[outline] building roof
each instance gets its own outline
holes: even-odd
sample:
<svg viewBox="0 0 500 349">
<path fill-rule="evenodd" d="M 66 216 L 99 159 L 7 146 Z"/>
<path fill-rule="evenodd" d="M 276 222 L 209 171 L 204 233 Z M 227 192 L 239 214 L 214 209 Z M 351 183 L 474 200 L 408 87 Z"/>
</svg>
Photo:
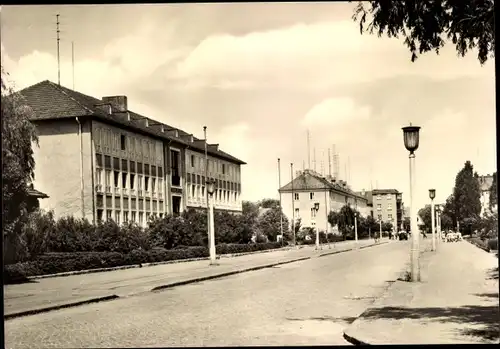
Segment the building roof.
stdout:
<svg viewBox="0 0 500 349">
<path fill-rule="evenodd" d="M 48 198 L 50 197 L 46 194 L 35 189 L 34 189 L 33 185 L 30 185 L 28 188 L 27 192 L 28 196 L 38 198 Z"/>
<path fill-rule="evenodd" d="M 481 192 L 482 191 L 489 191 L 493 183 L 493 175 L 486 175 L 484 176 L 479 176 L 478 179 L 479 184 Z"/>
<path fill-rule="evenodd" d="M 344 194 L 361 199 L 368 200 L 365 196 L 360 195 L 348 188 L 342 186 L 336 182 L 334 183 L 323 177 L 319 174 L 311 170 L 304 170 L 295 178 L 290 182 L 279 189 L 279 192 L 286 192 L 299 191 L 303 191 L 326 190 L 333 191 Z"/>
<path fill-rule="evenodd" d="M 372 195 L 376 195 L 391 194 L 399 194 L 400 192 L 398 190 L 394 189 L 375 189 L 372 191 Z"/>
<path fill-rule="evenodd" d="M 192 142 L 185 137 L 191 134 L 168 125 L 159 122 L 128 110 L 130 120 L 127 119 L 127 115 L 121 113 L 112 106 L 111 107 L 112 114 L 105 112 L 101 106 L 104 102 L 97 98 L 85 95 L 81 93 L 59 85 L 47 80 L 41 82 L 24 89 L 19 92 L 24 98 L 28 106 L 33 110 L 33 116 L 30 121 L 60 119 L 78 117 L 93 117 L 105 122 L 115 124 L 158 138 L 174 141 L 192 149 L 204 152 L 205 148 L 204 141 L 192 136 Z M 241 164 L 246 164 L 245 162 L 223 151 L 218 149 L 218 145 L 208 144 L 208 148 L 207 153 L 215 157 L 219 157 L 234 163 Z M 166 131 L 173 130 L 178 130 L 178 135 L 174 135 L 170 133 L 163 132 L 161 128 L 153 127 L 156 125 L 162 125 Z M 142 121 L 147 119 L 150 125 L 148 126 Z"/>
</svg>

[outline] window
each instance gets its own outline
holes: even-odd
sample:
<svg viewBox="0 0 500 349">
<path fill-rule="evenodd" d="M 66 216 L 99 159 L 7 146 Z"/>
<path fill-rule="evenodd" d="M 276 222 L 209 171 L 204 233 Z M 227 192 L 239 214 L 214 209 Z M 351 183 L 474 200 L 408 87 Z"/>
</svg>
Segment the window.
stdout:
<svg viewBox="0 0 500 349">
<path fill-rule="evenodd" d="M 191 155 L 191 167 L 195 167 L 195 156 L 193 155 Z"/>
<path fill-rule="evenodd" d="M 299 193 L 294 193 L 294 198 L 295 200 L 299 200 Z"/>
<path fill-rule="evenodd" d="M 138 175 L 137 180 L 138 183 L 137 184 L 138 190 L 142 190 L 142 175 Z"/>
<path fill-rule="evenodd" d="M 120 135 L 120 140 L 121 150 L 126 150 L 126 139 L 125 135 Z"/>
<path fill-rule="evenodd" d="M 115 211 L 115 222 L 118 224 L 120 224 L 120 211 Z"/>
<path fill-rule="evenodd" d="M 377 195 L 377 200 L 381 200 L 382 196 L 381 195 Z"/>
<path fill-rule="evenodd" d="M 123 219 L 125 223 L 127 223 L 129 219 L 128 218 L 128 211 L 124 211 L 123 216 L 124 214 L 124 218 Z"/>
<path fill-rule="evenodd" d="M 149 189 L 149 177 L 145 176 L 145 190 L 148 191 Z"/>
<path fill-rule="evenodd" d="M 111 185 L 111 171 L 107 170 L 106 169 L 105 178 L 105 183 L 106 187 L 110 187 Z"/>
<path fill-rule="evenodd" d="M 130 177 L 130 189 L 134 189 L 135 185 L 135 174 L 132 174 L 131 172 Z"/>
<path fill-rule="evenodd" d="M 388 214 L 388 219 L 391 220 L 393 219 L 392 214 Z"/>
<path fill-rule="evenodd" d="M 151 191 L 154 193 L 156 190 L 156 178 L 152 177 L 154 178 L 151 178 Z"/>
<path fill-rule="evenodd" d="M 98 186 L 102 185 L 102 170 L 100 169 L 96 169 L 96 181 Z"/>
<path fill-rule="evenodd" d="M 299 208 L 295 208 L 295 217 L 299 217 L 300 215 L 300 209 Z"/>
<path fill-rule="evenodd" d="M 225 170 L 226 170 L 225 164 L 222 164 L 222 174 L 225 174 Z"/>
<path fill-rule="evenodd" d="M 388 207 L 387 208 L 388 210 L 392 210 L 392 203 L 388 203 Z"/>
<path fill-rule="evenodd" d="M 201 193 L 202 197 L 205 197 L 205 188 L 203 185 L 201 188 Z"/>
<path fill-rule="evenodd" d="M 118 171 L 114 171 L 114 185 L 117 189 L 119 186 L 119 173 Z"/>
<path fill-rule="evenodd" d="M 197 186 L 193 185 L 191 187 L 191 196 L 194 197 L 195 197 L 195 193 L 196 187 Z"/>
<path fill-rule="evenodd" d="M 144 215 L 143 212 L 139 212 L 139 219 L 138 223 L 141 224 L 143 224 L 144 219 Z"/>
<path fill-rule="evenodd" d="M 386 197 L 387 200 L 391 200 L 392 197 L 391 194 L 387 194 Z"/>
<path fill-rule="evenodd" d="M 97 220 L 98 222 L 102 222 L 103 216 L 103 211 L 102 209 L 98 209 L 97 212 Z"/>
<path fill-rule="evenodd" d="M 131 220 L 132 222 L 136 222 L 136 213 L 137 212 L 133 211 L 131 213 Z"/>
<path fill-rule="evenodd" d="M 311 192 L 310 194 L 310 198 L 311 200 L 314 199 L 314 193 Z"/>
<path fill-rule="evenodd" d="M 380 213 L 378 216 L 378 220 L 381 221 L 382 220 L 382 216 Z"/>
<path fill-rule="evenodd" d="M 112 212 L 111 210 L 107 210 L 106 214 L 107 220 L 111 220 L 112 218 Z"/>
<path fill-rule="evenodd" d="M 316 212 L 315 208 L 311 208 L 310 210 L 311 212 L 311 218 L 315 218 L 316 216 Z"/>
<path fill-rule="evenodd" d="M 377 210 L 381 210 L 381 204 L 377 204 Z"/>
<path fill-rule="evenodd" d="M 122 188 L 126 188 L 127 186 L 126 187 L 127 179 L 127 173 L 122 173 Z"/>
<path fill-rule="evenodd" d="M 162 179 L 158 179 L 158 192 L 162 193 L 163 192 L 162 188 L 163 190 L 162 183 Z"/>
</svg>

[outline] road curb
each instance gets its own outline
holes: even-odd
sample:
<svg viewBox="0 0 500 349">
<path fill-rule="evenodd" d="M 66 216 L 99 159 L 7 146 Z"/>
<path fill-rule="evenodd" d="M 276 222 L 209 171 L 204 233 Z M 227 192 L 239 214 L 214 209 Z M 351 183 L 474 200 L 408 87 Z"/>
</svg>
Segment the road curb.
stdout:
<svg viewBox="0 0 500 349">
<path fill-rule="evenodd" d="M 310 259 L 313 257 L 307 256 L 309 257 L 304 257 L 287 261 L 258 266 L 244 269 L 227 272 L 213 275 L 196 278 L 172 283 L 155 287 L 150 290 L 151 292 L 155 292 L 174 287 L 215 279 L 229 276 L 247 272 L 254 271 L 267 268 L 271 268 L 275 266 L 287 264 Z"/>
<path fill-rule="evenodd" d="M 372 247 L 388 243 L 389 242 L 380 242 L 382 243 L 373 244 L 360 247 L 357 248 L 355 247 L 348 249 L 344 250 L 340 250 L 326 253 L 320 254 L 317 258 L 326 256 L 340 253 L 345 252 L 352 251 L 358 249 L 362 249 L 370 247 Z"/>
<path fill-rule="evenodd" d="M 30 315 L 34 315 L 47 312 L 84 305 L 89 304 L 107 301 L 114 300 L 120 298 L 119 296 L 115 295 L 111 295 L 109 296 L 94 298 L 83 301 L 76 302 L 42 308 L 25 311 L 4 315 L 4 321 L 16 318 Z"/>
<path fill-rule="evenodd" d="M 355 338 L 347 334 L 345 333 L 347 332 L 343 332 L 343 338 L 350 343 L 357 346 L 362 345 L 371 345 L 367 343 L 366 343 Z"/>
</svg>

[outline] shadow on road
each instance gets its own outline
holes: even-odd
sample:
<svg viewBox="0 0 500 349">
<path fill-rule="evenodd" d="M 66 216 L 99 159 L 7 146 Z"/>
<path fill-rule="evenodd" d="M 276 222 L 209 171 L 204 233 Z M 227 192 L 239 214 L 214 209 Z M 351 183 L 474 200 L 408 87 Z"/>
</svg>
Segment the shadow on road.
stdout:
<svg viewBox="0 0 500 349">
<path fill-rule="evenodd" d="M 492 268 L 488 270 L 487 274 L 488 276 L 488 280 L 498 280 L 499 278 L 499 266 Z"/>
<path fill-rule="evenodd" d="M 386 307 L 369 309 L 363 316 L 366 319 L 393 319 L 397 320 L 406 319 L 428 319 L 432 321 L 451 323 L 464 323 L 473 325 L 483 326 L 478 329 L 472 329 L 460 330 L 460 334 L 480 337 L 485 340 L 494 340 L 500 338 L 499 316 L 500 317 L 498 305 L 494 306 L 475 306 L 470 305 L 461 307 L 451 308 L 432 307 L 424 308 Z M 488 294 L 487 297 L 493 297 L 493 295 Z"/>
<path fill-rule="evenodd" d="M 299 318 L 285 318 L 289 321 L 307 321 L 311 320 L 318 321 L 329 321 L 337 323 L 340 322 L 344 322 L 348 324 L 349 324 L 355 321 L 357 317 L 342 317 L 322 316 L 324 317 L 319 317 Z"/>
</svg>

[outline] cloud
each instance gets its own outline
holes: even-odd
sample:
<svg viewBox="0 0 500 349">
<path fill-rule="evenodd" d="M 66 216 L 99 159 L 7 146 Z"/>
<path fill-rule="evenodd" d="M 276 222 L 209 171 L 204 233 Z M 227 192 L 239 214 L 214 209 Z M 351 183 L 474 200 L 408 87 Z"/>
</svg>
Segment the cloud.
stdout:
<svg viewBox="0 0 500 349">
<path fill-rule="evenodd" d="M 370 108 L 365 106 L 363 107 L 357 107 L 352 99 L 347 97 L 341 97 L 339 98 L 329 98 L 315 105 L 305 116 L 301 123 L 305 126 L 345 126 L 352 122 L 356 122 L 369 119 L 370 113 Z"/>
</svg>

